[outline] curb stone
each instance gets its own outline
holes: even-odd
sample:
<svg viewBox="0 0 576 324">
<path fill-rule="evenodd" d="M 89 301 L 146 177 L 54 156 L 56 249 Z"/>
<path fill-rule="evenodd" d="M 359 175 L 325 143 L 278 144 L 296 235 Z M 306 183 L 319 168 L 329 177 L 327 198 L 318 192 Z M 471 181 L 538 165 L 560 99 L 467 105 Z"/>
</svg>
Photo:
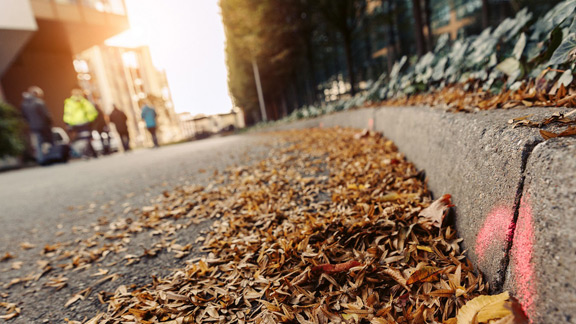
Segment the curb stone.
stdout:
<svg viewBox="0 0 576 324">
<path fill-rule="evenodd" d="M 528 159 L 521 203 L 519 209 L 513 246 L 510 252 L 510 259 L 505 288 L 517 296 L 530 315 L 533 323 L 576 323 L 576 280 L 573 273 L 576 268 L 576 223 L 574 219 L 576 212 L 576 139 L 572 138 L 550 140 L 537 145 Z"/>
<path fill-rule="evenodd" d="M 411 108 L 383 108 L 376 111 L 376 129 L 394 142 L 402 153 L 419 168 L 425 170 L 429 188 L 437 196 L 447 193 L 452 195 L 456 214 L 455 223 L 460 237 L 464 239 L 463 248 L 468 250 L 468 256 L 486 276 L 492 291 L 496 291 L 502 288 L 507 260 L 507 252 L 510 239 L 508 230 L 514 222 L 514 207 L 521 188 L 521 183 L 526 154 L 539 140 L 537 133 L 529 129 L 513 129 L 506 123 L 509 119 L 524 115 L 519 112 L 504 111 L 496 113 L 456 114 L 439 112 L 431 109 Z"/>
<path fill-rule="evenodd" d="M 537 128 L 512 128 L 507 122 L 511 119 L 531 114 L 534 121 L 542 120 L 557 111 L 568 112 L 566 108 L 538 108 L 484 111 L 475 113 L 448 113 L 427 107 L 385 107 L 352 110 L 269 127 L 263 130 L 281 130 L 336 126 L 373 129 L 394 142 L 402 153 L 420 169 L 425 170 L 429 189 L 438 197 L 446 193 L 451 194 L 455 205 L 455 222 L 468 256 L 484 275 L 494 293 L 508 289 L 518 297 L 534 323 L 576 322 L 576 279 L 570 275 L 576 267 L 576 225 L 570 218 L 576 214 L 576 141 L 568 137 L 544 142 Z"/>
</svg>

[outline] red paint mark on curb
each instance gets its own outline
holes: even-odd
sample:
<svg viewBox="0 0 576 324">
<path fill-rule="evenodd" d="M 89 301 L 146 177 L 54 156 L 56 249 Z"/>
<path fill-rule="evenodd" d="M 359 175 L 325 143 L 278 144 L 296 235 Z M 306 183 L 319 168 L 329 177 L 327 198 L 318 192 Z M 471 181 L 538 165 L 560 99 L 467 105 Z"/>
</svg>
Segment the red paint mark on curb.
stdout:
<svg viewBox="0 0 576 324">
<path fill-rule="evenodd" d="M 319 124 L 319 128 L 323 128 L 323 122 L 320 122 Z"/>
<path fill-rule="evenodd" d="M 372 118 L 371 117 L 368 121 L 368 128 L 371 132 L 373 130 L 374 126 L 374 119 Z"/>
<path fill-rule="evenodd" d="M 534 229 L 532 209 L 528 198 L 522 198 L 520 205 L 517 224 L 517 230 L 514 238 L 514 242 L 511 253 L 512 257 L 513 271 L 518 298 L 529 317 L 533 318 L 535 307 L 535 302 L 537 295 L 535 272 L 532 260 L 534 245 Z"/>
<path fill-rule="evenodd" d="M 513 220 L 514 212 L 511 207 L 503 206 L 498 206 L 491 211 L 487 216 L 482 227 L 478 233 L 475 246 L 475 250 L 480 262 L 486 261 L 485 260 L 487 249 L 495 244 L 504 244 L 510 241 L 514 232 L 514 225 Z"/>
</svg>

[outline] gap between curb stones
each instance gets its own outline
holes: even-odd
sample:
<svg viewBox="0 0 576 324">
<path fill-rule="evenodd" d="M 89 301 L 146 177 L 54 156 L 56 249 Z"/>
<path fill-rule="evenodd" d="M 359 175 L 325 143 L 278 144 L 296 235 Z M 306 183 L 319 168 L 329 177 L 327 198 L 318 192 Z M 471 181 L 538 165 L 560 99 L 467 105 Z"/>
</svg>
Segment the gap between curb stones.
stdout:
<svg viewBox="0 0 576 324">
<path fill-rule="evenodd" d="M 518 181 L 517 189 L 512 207 L 513 213 L 513 217 L 511 222 L 509 225 L 509 231 L 506 236 L 506 241 L 505 246 L 504 257 L 500 264 L 500 268 L 497 272 L 497 278 L 494 286 L 490 289 L 492 293 L 500 293 L 503 291 L 506 280 L 506 275 L 509 270 L 511 255 L 513 247 L 516 230 L 519 217 L 524 190 L 524 185 L 526 177 L 526 170 L 530 156 L 536 147 L 543 142 L 541 139 L 533 138 L 523 145 L 521 154 L 520 177 Z M 375 131 L 374 126 L 375 124 L 376 126 L 377 114 L 375 109 L 370 115 L 367 128 L 371 131 Z M 380 133 L 384 135 L 383 131 L 376 131 Z"/>
<path fill-rule="evenodd" d="M 509 231 L 506 236 L 506 243 L 504 257 L 501 263 L 500 268 L 497 272 L 498 276 L 496 279 L 495 287 L 490 288 L 494 292 L 502 292 L 506 281 L 506 275 L 509 269 L 510 259 L 510 255 L 512 250 L 517 227 L 518 220 L 523 196 L 525 179 L 526 179 L 526 170 L 529 158 L 537 145 L 542 144 L 541 140 L 536 139 L 525 144 L 522 150 L 521 156 L 520 177 L 518 184 L 513 206 L 513 217 L 509 227 Z"/>
</svg>

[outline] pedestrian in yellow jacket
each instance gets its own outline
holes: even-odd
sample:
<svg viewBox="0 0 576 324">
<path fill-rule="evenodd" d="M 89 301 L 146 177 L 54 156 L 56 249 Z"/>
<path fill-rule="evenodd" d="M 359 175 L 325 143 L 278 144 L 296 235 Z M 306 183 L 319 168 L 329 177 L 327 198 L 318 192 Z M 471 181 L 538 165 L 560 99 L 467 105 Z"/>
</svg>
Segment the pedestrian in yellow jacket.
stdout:
<svg viewBox="0 0 576 324">
<path fill-rule="evenodd" d="M 84 97 L 82 89 L 73 89 L 71 96 L 64 101 L 64 113 L 63 120 L 75 133 L 75 137 L 74 141 L 82 142 L 82 147 L 78 153 L 83 157 L 97 157 L 97 154 L 93 147 L 91 142 L 92 138 L 92 130 L 91 123 L 97 118 L 98 113 L 93 104 Z"/>
<path fill-rule="evenodd" d="M 67 124 L 71 126 L 77 126 L 90 123 L 94 121 L 98 115 L 98 113 L 93 104 L 84 97 L 81 89 L 72 89 L 72 96 L 64 100 L 64 112 L 63 121 Z"/>
</svg>

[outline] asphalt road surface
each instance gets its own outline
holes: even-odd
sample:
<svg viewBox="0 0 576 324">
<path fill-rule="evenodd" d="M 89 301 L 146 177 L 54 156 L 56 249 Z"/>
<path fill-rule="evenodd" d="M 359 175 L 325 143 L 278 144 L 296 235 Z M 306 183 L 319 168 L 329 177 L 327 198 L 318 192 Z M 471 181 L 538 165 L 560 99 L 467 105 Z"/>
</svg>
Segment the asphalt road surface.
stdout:
<svg viewBox="0 0 576 324">
<path fill-rule="evenodd" d="M 141 149 L 125 154 L 121 153 L 90 160 L 78 160 L 65 164 L 58 164 L 47 167 L 39 167 L 0 173 L 0 237 L 3 250 L 13 242 L 38 231 L 52 227 L 62 222 L 62 217 L 73 207 L 104 203 L 110 201 L 124 201 L 129 200 L 134 204 L 141 202 L 145 204 L 147 199 L 178 185 L 204 181 L 215 170 L 224 168 L 250 159 L 263 139 L 253 135 L 244 135 L 215 138 L 199 141 L 161 147 L 157 149 Z M 94 221 L 87 215 L 87 219 L 70 220 L 80 225 L 83 221 Z"/>
<path fill-rule="evenodd" d="M 78 272 L 69 278 L 66 287 L 60 290 L 46 288 L 45 278 L 55 272 L 43 276 L 42 280 L 10 285 L 12 281 L 38 271 L 38 260 L 42 258 L 44 247 L 57 242 L 74 241 L 82 238 L 80 229 L 90 227 L 105 213 L 99 207 L 105 205 L 113 205 L 106 212 L 120 214 L 127 207 L 140 208 L 149 204 L 163 192 L 182 185 L 195 184 L 206 185 L 216 170 L 221 171 L 230 166 L 249 164 L 253 161 L 261 160 L 266 154 L 266 143 L 270 139 L 259 135 L 235 135 L 166 146 L 155 149 L 140 149 L 125 154 L 119 153 L 91 160 L 78 160 L 46 167 L 37 167 L 0 173 L 0 258 L 8 253 L 15 257 L 5 260 L 0 259 L 0 302 L 17 303 L 22 309 L 20 316 L 12 319 L 11 323 L 61 323 L 66 318 L 80 321 L 94 314 L 101 307 L 94 293 L 84 302 L 67 307 L 63 306 L 70 296 L 78 292 L 90 278 L 90 272 Z M 123 282 L 137 284 L 149 281 L 151 272 L 150 267 L 155 267 L 155 274 L 167 273 L 175 267 L 173 259 L 161 256 L 148 262 L 142 262 L 129 268 L 119 266 L 110 270 L 122 274 Z M 189 239 L 198 233 L 199 229 L 191 228 L 183 237 Z M 0 316 L 6 313 L 0 307 Z M 102 288 L 115 289 L 112 285 Z M 23 243 L 32 247 L 26 248 Z"/>
</svg>

